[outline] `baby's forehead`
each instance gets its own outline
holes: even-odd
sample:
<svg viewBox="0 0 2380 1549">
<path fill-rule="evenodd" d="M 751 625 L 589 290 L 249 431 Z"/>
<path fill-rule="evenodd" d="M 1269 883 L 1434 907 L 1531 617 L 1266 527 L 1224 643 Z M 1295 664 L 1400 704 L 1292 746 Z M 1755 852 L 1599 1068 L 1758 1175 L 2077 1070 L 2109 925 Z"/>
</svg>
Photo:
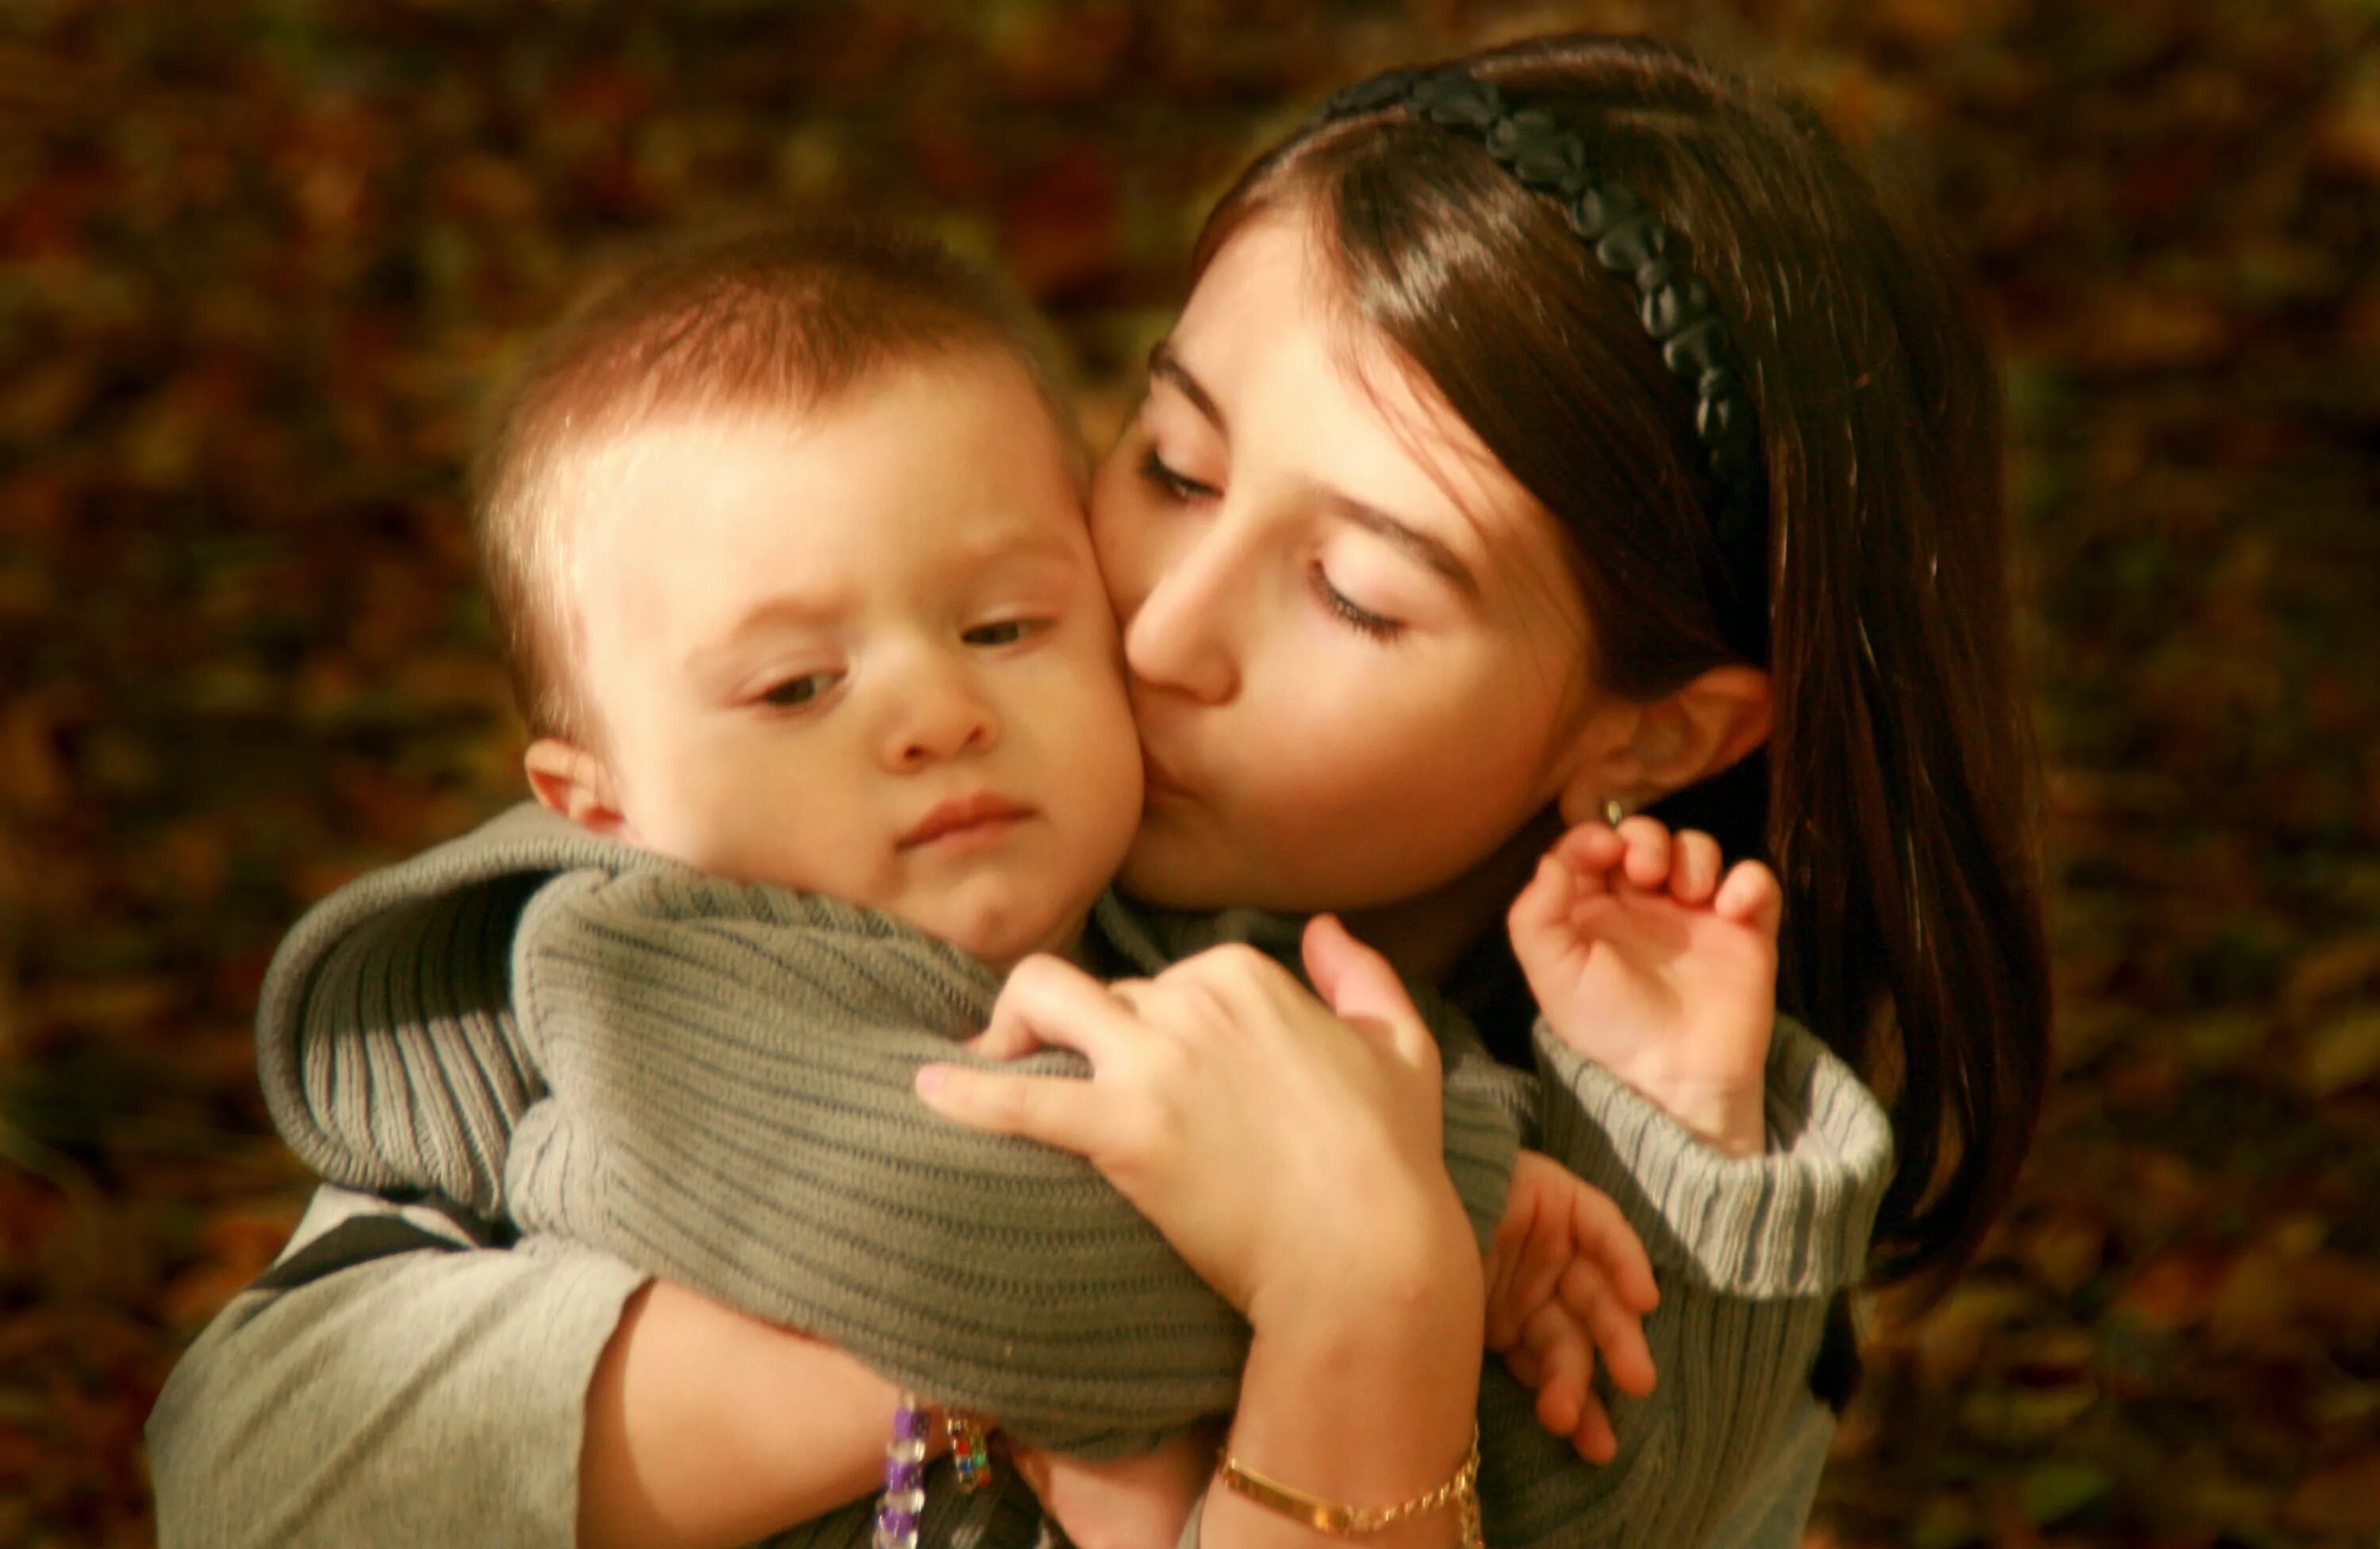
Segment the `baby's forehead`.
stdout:
<svg viewBox="0 0 2380 1549">
<path fill-rule="evenodd" d="M 870 553 L 929 551 L 943 573 L 1046 560 L 1074 563 L 1087 557 L 1087 468 L 1072 427 L 1020 367 L 988 369 L 982 362 L 926 360 L 883 372 L 830 399 L 807 403 L 699 405 L 588 427 L 552 483 L 565 590 L 583 608 L 606 588 L 589 585 L 628 535 L 631 563 L 668 560 L 682 539 L 722 565 L 787 554 L 796 533 L 828 548 L 842 548 L 843 527 L 880 526 Z"/>
</svg>

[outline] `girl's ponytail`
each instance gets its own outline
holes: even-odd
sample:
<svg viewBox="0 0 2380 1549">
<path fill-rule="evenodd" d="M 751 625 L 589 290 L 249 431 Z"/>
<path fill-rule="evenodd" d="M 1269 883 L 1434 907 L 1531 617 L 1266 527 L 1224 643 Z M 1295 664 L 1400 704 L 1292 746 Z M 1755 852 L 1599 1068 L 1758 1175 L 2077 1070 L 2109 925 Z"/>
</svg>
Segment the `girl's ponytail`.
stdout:
<svg viewBox="0 0 2380 1549">
<path fill-rule="evenodd" d="M 1876 1228 L 1877 1277 L 1937 1281 L 1964 1263 L 2009 1195 L 2039 1113 L 2048 1066 L 2049 985 L 2036 854 L 2036 764 L 2012 633 L 1997 375 L 1973 304 L 1938 244 L 1884 214 L 1824 131 L 1794 114 L 1802 142 L 1826 173 L 1807 192 L 1828 199 L 1811 222 L 1844 283 L 1828 302 L 1846 373 L 1833 405 L 1790 391 L 1801 362 L 1777 361 L 1778 397 L 1797 399 L 1770 418 L 1777 490 L 1770 662 L 1776 702 L 1766 848 L 1787 887 L 1784 996 L 1876 1085 L 1892 1110 L 1899 1163 Z"/>
</svg>

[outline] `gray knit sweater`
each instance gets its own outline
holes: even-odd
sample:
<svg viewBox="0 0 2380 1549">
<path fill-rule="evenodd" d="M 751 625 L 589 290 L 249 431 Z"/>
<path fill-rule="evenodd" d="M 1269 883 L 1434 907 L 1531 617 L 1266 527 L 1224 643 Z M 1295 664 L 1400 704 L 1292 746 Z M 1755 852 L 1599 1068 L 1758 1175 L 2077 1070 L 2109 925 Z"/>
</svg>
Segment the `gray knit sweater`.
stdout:
<svg viewBox="0 0 2380 1549">
<path fill-rule="evenodd" d="M 995 1413 L 1023 1432 L 1106 1450 L 1225 1403 L 1243 1330 L 1131 1212 L 1074 1159 L 939 1124 L 913 1103 L 910 1074 L 976 1026 L 995 986 L 964 955 L 861 911 L 706 880 L 527 810 L 330 899 L 294 932 L 265 986 L 259 1059 L 275 1117 L 301 1156 L 344 1188 L 326 1188 L 283 1259 L 200 1337 L 159 1402 L 150 1431 L 164 1543 L 568 1543 L 585 1381 L 626 1294 L 653 1271 L 834 1339 L 895 1378 Z M 1539 1030 L 1536 1091 L 1469 1063 L 1468 1044 L 1450 1043 L 1449 1162 L 1475 1215 L 1492 1217 L 1511 1143 L 1493 1108 L 1518 1095 L 1537 1142 L 1620 1201 L 1653 1253 L 1665 1301 L 1648 1325 L 1662 1382 L 1650 1400 L 1615 1402 L 1621 1457 L 1595 1470 L 1536 1426 L 1528 1395 L 1492 1361 L 1482 1372 L 1483 1497 L 1492 1543 L 1669 1544 L 1790 1542 L 1815 1479 L 1825 1427 L 1803 1385 L 1829 1293 L 1855 1280 L 1889 1158 L 1884 1118 L 1856 1080 L 1800 1029 L 1781 1023 L 1768 1068 L 1772 1154 L 1742 1162 L 1716 1156 Z M 1142 972 L 1232 931 L 1232 924 L 1136 914 L 1108 903 L 1099 923 L 1116 968 Z M 1026 1543 L 1035 1516 L 1013 1488 L 980 1498 L 933 1491 L 928 1530 L 940 1543 Z M 782 1542 L 864 1543 L 865 1504 L 832 1515 Z M 497 1253 L 521 1226 L 550 1228 Z"/>
<path fill-rule="evenodd" d="M 952 1125 L 914 1096 L 915 1072 L 985 1025 L 1001 982 L 982 962 L 887 915 L 820 897 L 722 880 L 586 831 L 526 803 L 469 836 L 363 880 L 318 906 L 285 940 L 263 987 L 259 1059 L 269 1106 L 290 1145 L 329 1181 L 365 1191 L 431 1192 L 478 1214 L 589 1244 L 759 1317 L 816 1334 L 936 1401 L 987 1413 L 1029 1443 L 1098 1457 L 1129 1453 L 1233 1406 L 1249 1336 L 1245 1323 L 1086 1160 L 1039 1144 Z M 1484 1247 L 1500 1216 L 1517 1144 L 1516 1085 L 1458 1018 L 1440 1009 L 1448 1073 L 1446 1157 Z M 1215 940 L 1212 921 L 1137 916 L 1109 900 L 1090 950 L 1109 966 L 1153 971 L 1192 925 Z M 1087 1075 L 1081 1057 L 1053 1049 L 1020 1068 Z"/>
</svg>

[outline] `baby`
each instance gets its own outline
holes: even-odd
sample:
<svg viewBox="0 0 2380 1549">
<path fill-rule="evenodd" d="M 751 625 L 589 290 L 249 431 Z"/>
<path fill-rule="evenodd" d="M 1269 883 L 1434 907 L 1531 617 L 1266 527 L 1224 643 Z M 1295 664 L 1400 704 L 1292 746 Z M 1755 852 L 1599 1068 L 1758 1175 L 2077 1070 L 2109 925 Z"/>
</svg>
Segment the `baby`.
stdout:
<svg viewBox="0 0 2380 1549">
<path fill-rule="evenodd" d="M 533 735 L 525 768 L 546 817 L 517 815 L 325 903 L 293 937 L 266 989 L 264 1079 L 285 1134 L 335 1181 L 428 1189 L 612 1251 L 644 1268 L 842 1344 L 895 1379 L 1026 1431 L 999 1394 L 1029 1335 L 1061 1354 L 1050 1406 L 1121 1434 L 1150 1417 L 1108 1405 L 1090 1339 L 1063 1312 L 1031 1306 L 980 1361 L 894 1321 L 903 1285 L 944 1282 L 1075 1209 L 1131 1222 L 1105 1234 L 1142 1256 L 1114 1285 L 1165 1284 L 1162 1316 L 1231 1345 L 1232 1321 L 1206 1294 L 1076 1161 L 941 1126 L 909 1096 L 907 1074 L 981 1022 L 1002 974 L 1033 952 L 1066 953 L 1103 973 L 1152 973 L 1182 949 L 1104 891 L 1135 830 L 1143 774 L 1111 616 L 1083 517 L 1083 458 L 1026 314 L 998 288 L 922 239 L 823 225 L 717 241 L 642 271 L 549 334 L 499 412 L 477 470 L 479 532 L 506 653 Z M 1605 1451 L 1609 1434 L 1586 1387 L 1592 1327 L 1614 1384 L 1642 1393 L 1652 1369 L 1636 1316 L 1652 1305 L 1650 1268 L 1599 1195 L 1543 1158 L 1514 1156 L 1485 1052 L 1446 1035 L 1448 1162 L 1490 1253 L 1491 1326 L 1556 1430 Z M 1169 1421 L 1173 1440 L 1124 1464 L 1026 1450 L 1026 1470 L 1078 1543 L 1171 1542 L 1211 1456 Z M 535 1074 L 488 1082 L 487 1114 L 450 1096 L 459 1147 L 388 1131 L 436 1127 L 420 1104 L 360 1129 L 329 1098 L 326 1049 L 368 1013 L 446 1061 L 468 1044 L 473 1077 L 510 1062 Z M 510 942 L 503 1008 L 407 1016 L 339 1009 L 398 936 L 414 963 L 475 931 Z M 1029 1219 L 984 1224 L 1018 1186 L 966 1191 L 991 1170 L 1039 1180 Z M 785 1123 L 705 1174 L 698 1134 Z M 854 1224 L 847 1207 L 897 1170 L 925 1190 Z M 1067 1240 L 1059 1298 L 1099 1281 L 1081 1232 Z M 989 1319 L 1034 1300 L 1026 1254 L 1015 1284 L 970 1301 Z M 276 1080 L 275 1019 L 291 1024 L 291 1075 Z M 1184 1416 L 1213 1410 L 1211 1386 L 1181 1397 Z M 468 914 L 475 924 L 444 936 L 420 922 Z"/>
<path fill-rule="evenodd" d="M 723 877 L 832 897 L 891 914 L 1004 972 L 1029 952 L 1068 952 L 1132 839 L 1141 805 L 1141 765 L 1111 615 L 1082 514 L 1082 458 L 1005 299 L 935 252 L 878 237 L 835 242 L 811 235 L 715 248 L 642 278 L 548 347 L 548 369 L 516 396 L 484 459 L 483 547 L 522 697 L 537 736 L 525 761 L 538 800 L 583 827 Z"/>
</svg>

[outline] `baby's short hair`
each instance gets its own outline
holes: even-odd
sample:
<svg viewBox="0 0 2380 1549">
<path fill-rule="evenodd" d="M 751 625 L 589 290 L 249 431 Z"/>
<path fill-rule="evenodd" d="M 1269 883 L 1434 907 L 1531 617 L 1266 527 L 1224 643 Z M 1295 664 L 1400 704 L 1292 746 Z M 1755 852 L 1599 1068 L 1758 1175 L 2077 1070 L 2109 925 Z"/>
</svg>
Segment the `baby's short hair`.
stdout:
<svg viewBox="0 0 2380 1549">
<path fill-rule="evenodd" d="M 1071 418 L 1038 319 L 1003 283 L 924 234 L 848 219 L 784 224 L 684 244 L 629 270 L 575 308 L 538 340 L 511 384 L 496 400 L 472 467 L 470 504 L 474 533 L 515 694 L 532 734 L 584 741 L 596 732 L 570 668 L 571 469 L 593 449 L 666 418 L 692 414 L 809 410 L 832 402 L 882 368 L 984 348 L 1009 355 L 1024 368 L 1062 425 Z"/>
</svg>

